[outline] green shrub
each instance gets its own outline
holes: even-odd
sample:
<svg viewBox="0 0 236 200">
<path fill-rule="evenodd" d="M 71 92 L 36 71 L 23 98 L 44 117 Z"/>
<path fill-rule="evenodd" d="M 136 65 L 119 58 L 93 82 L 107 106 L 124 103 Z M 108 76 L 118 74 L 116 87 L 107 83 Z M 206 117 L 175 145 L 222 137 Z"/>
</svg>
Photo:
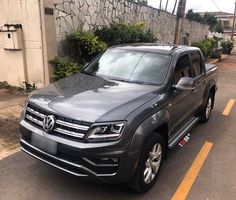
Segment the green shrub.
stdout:
<svg viewBox="0 0 236 200">
<path fill-rule="evenodd" d="M 0 89 L 17 90 L 15 91 L 24 91 L 24 89 L 20 87 L 14 86 L 9 85 L 8 82 L 4 81 L 2 82 L 0 82 Z"/>
<path fill-rule="evenodd" d="M 233 46 L 233 42 L 228 40 L 229 41 L 225 41 L 221 42 L 222 50 L 223 53 L 226 54 L 231 54 L 231 52 L 233 48 L 234 44 Z"/>
<path fill-rule="evenodd" d="M 85 63 L 88 62 L 97 55 L 101 52 L 105 50 L 107 48 L 107 44 L 101 41 L 98 37 L 93 35 L 92 33 L 88 32 L 80 31 L 78 30 L 74 32 L 67 36 L 66 40 L 67 40 L 69 47 L 69 56 L 71 57 L 76 61 L 81 63 Z"/>
<path fill-rule="evenodd" d="M 151 42 L 155 42 L 156 40 L 155 36 L 154 35 L 151 31 L 146 29 L 146 27 L 145 23 L 130 24 L 124 23 L 114 23 L 109 27 L 105 27 L 101 29 L 97 29 L 95 32 L 95 36 L 96 34 L 101 40 L 105 42 L 110 46 L 121 44 L 130 43 L 138 43 Z"/>
<path fill-rule="evenodd" d="M 56 79 L 54 80 L 58 80 L 72 75 L 80 71 L 82 67 L 79 64 L 69 60 L 65 58 L 56 57 L 55 59 L 49 61 L 49 63 L 53 65 L 55 70 L 55 72 L 53 76 Z"/>
<path fill-rule="evenodd" d="M 216 39 L 212 38 L 208 38 L 197 42 L 193 42 L 192 45 L 193 46 L 200 48 L 202 52 L 205 59 L 209 58 L 210 56 L 211 58 L 212 53 L 216 51 L 218 47 L 218 41 Z"/>
</svg>

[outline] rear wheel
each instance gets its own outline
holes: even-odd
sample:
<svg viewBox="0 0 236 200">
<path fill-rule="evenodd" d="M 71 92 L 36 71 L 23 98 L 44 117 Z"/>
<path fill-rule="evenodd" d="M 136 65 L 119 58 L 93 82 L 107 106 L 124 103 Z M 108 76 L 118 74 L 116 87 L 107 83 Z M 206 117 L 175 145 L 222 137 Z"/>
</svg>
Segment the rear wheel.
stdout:
<svg viewBox="0 0 236 200">
<path fill-rule="evenodd" d="M 141 192 L 145 192 L 149 190 L 155 183 L 158 177 L 162 165 L 164 154 L 165 156 L 165 149 L 166 151 L 165 144 L 163 139 L 160 134 L 155 133 L 155 135 L 151 136 L 148 140 L 144 148 L 135 176 L 130 186 L 137 191 Z"/>
<path fill-rule="evenodd" d="M 209 95 L 206 103 L 201 114 L 201 117 L 200 122 L 204 123 L 208 122 L 209 118 L 210 120 L 211 113 L 213 106 L 213 95 L 210 93 Z"/>
</svg>

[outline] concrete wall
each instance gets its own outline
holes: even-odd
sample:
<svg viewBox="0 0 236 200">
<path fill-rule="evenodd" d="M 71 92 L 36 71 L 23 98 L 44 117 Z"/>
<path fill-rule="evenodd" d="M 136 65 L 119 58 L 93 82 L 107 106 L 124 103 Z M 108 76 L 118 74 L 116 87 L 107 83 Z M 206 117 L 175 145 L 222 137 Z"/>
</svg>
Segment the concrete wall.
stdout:
<svg viewBox="0 0 236 200">
<path fill-rule="evenodd" d="M 56 21 L 57 41 L 59 42 L 69 33 L 78 28 L 84 30 L 92 30 L 98 27 L 107 26 L 113 22 L 126 22 L 131 23 L 142 22 L 146 22 L 149 28 L 153 31 L 160 42 L 173 42 L 174 37 L 175 25 L 175 16 L 170 14 L 148 6 L 143 6 L 133 2 L 126 0 L 70 0 L 66 1 L 62 0 L 53 0 L 54 4 Z M 195 22 L 189 22 L 186 20 L 183 31 L 184 32 L 189 34 L 191 42 L 202 39 L 208 34 L 208 26 L 201 25 Z"/>
<path fill-rule="evenodd" d="M 113 22 L 126 22 L 131 23 L 142 22 L 146 22 L 148 28 L 153 31 L 160 42 L 173 42 L 175 26 L 175 16 L 165 12 L 161 12 L 154 8 L 137 4 L 127 0 L 0 0 L 0 81 L 7 81 L 10 85 L 23 86 L 22 82 L 36 83 L 38 88 L 50 82 L 52 77 L 53 69 L 47 62 L 57 55 L 57 48 L 66 35 L 77 29 L 86 30 L 92 30 L 104 26 L 108 26 Z M 20 24 L 21 28 L 17 29 L 22 33 L 21 41 L 23 46 L 18 50 L 11 50 L 4 48 L 5 43 L 3 37 L 5 32 L 10 26 L 6 28 L 5 24 L 16 25 Z M 190 42 L 204 38 L 208 33 L 208 27 L 192 22 L 185 21 L 183 31 Z"/>
<path fill-rule="evenodd" d="M 57 52 L 56 45 L 55 22 L 54 15 L 45 15 L 45 7 L 49 7 L 53 8 L 53 0 L 0 0 L 0 7 L 1 8 L 0 15 L 0 81 L 7 81 L 9 84 L 17 86 L 23 86 L 23 81 L 31 83 L 36 83 L 37 87 L 40 87 L 48 83 L 49 83 L 52 72 L 52 68 L 48 64 L 48 60 L 54 58 Z M 15 26 L 20 24 L 23 28 L 16 29 L 22 32 L 22 37 L 18 38 L 22 43 L 22 47 L 18 50 L 10 50 L 4 48 L 4 31 L 6 31 L 6 24 Z"/>
</svg>

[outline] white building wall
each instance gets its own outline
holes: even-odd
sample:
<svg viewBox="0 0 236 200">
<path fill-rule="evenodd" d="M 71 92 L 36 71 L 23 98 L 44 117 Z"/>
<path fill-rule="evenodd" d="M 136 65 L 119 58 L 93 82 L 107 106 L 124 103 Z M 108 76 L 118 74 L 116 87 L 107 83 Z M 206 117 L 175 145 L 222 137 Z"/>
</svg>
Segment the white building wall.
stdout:
<svg viewBox="0 0 236 200">
<path fill-rule="evenodd" d="M 42 47 L 42 42 L 40 24 L 40 17 L 39 0 L 0 0 L 0 29 L 4 29 L 4 24 L 21 24 L 22 26 L 23 38 L 22 36 L 23 44 L 23 48 L 20 50 L 8 50 L 4 49 L 4 43 L 3 36 L 4 32 L 0 32 L 0 81 L 7 81 L 10 85 L 23 86 L 22 82 L 26 81 L 30 83 L 35 83 L 38 87 L 42 86 L 44 81 L 43 79 L 44 75 Z"/>
</svg>

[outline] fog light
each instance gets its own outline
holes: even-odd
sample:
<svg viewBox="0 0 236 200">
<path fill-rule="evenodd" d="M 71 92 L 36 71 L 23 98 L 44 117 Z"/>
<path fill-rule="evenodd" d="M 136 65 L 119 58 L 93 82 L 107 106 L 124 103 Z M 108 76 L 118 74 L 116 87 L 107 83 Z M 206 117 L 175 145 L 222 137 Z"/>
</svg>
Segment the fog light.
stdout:
<svg viewBox="0 0 236 200">
<path fill-rule="evenodd" d="M 114 158 L 100 158 L 101 162 L 104 164 L 115 164 L 119 162 L 119 159 L 116 157 L 112 157 Z"/>
</svg>

